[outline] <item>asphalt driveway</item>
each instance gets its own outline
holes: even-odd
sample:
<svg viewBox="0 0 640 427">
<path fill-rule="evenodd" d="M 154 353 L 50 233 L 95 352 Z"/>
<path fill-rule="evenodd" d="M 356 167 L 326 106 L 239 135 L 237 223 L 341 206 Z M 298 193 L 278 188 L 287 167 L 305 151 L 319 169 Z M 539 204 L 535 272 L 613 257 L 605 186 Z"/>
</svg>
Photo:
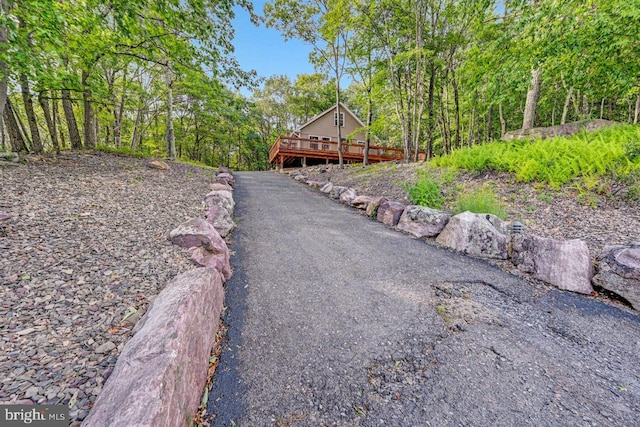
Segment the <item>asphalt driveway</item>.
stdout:
<svg viewBox="0 0 640 427">
<path fill-rule="evenodd" d="M 640 319 L 635 312 L 590 298 L 524 282 L 484 262 L 453 253 L 384 226 L 283 175 L 270 172 L 236 173 L 236 218 L 238 225 L 232 243 L 234 276 L 227 284 L 225 323 L 230 327 L 208 406 L 213 426 L 454 426 L 637 425 L 640 415 Z"/>
</svg>

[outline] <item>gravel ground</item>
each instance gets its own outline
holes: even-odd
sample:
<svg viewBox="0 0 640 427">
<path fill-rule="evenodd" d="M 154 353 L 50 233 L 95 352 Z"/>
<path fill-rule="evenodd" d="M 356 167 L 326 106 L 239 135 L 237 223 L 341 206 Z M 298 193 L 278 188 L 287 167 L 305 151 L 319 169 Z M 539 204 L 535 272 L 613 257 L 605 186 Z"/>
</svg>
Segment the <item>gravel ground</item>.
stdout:
<svg viewBox="0 0 640 427">
<path fill-rule="evenodd" d="M 592 257 L 597 256 L 605 245 L 620 244 L 627 244 L 640 241 L 640 209 L 637 202 L 629 202 L 620 197 L 605 196 L 594 193 L 579 195 L 577 190 L 569 185 L 559 191 L 552 190 L 542 185 L 517 183 L 512 176 L 505 174 L 486 174 L 476 175 L 459 172 L 455 180 L 444 188 L 445 196 L 449 196 L 445 208 L 452 209 L 452 195 L 457 184 L 458 190 L 467 191 L 485 185 L 489 185 L 508 212 L 508 220 L 518 220 L 524 223 L 529 232 L 540 236 L 558 239 L 581 239 L 588 244 Z M 410 204 L 411 203 L 403 184 L 415 182 L 416 176 L 416 169 L 420 164 L 398 164 L 388 163 L 369 167 L 355 166 L 340 169 L 335 165 L 310 167 L 305 170 L 310 180 L 323 181 L 330 181 L 335 184 L 354 188 L 360 194 L 380 196 Z M 609 189 L 612 194 L 621 189 Z"/>
<path fill-rule="evenodd" d="M 207 191 L 214 171 L 171 162 L 169 171 L 148 168 L 149 161 L 96 153 L 66 152 L 56 158 L 26 158 L 26 163 L 12 165 L 0 163 L 0 210 L 14 215 L 0 230 L 0 401 L 28 400 L 40 404 L 70 404 L 72 421 L 84 419 L 111 372 L 120 351 L 130 336 L 136 318 L 143 313 L 149 303 L 175 275 L 192 268 L 186 252 L 167 241 L 168 232 L 183 221 L 203 214 L 202 200 Z M 134 311 L 138 311 L 124 323 L 123 318 Z"/>
</svg>

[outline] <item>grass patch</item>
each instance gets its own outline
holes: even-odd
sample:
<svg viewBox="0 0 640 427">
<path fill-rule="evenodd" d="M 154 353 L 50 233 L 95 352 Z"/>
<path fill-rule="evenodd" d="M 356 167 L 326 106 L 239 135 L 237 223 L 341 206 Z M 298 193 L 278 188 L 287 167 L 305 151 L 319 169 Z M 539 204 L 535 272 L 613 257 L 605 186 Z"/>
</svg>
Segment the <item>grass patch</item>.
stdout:
<svg viewBox="0 0 640 427">
<path fill-rule="evenodd" d="M 435 209 L 442 209 L 445 199 L 442 193 L 441 185 L 438 179 L 432 176 L 432 175 L 428 169 L 422 169 L 417 172 L 418 177 L 416 181 L 413 185 L 405 184 L 403 186 L 414 204 L 429 207 Z"/>
<path fill-rule="evenodd" d="M 467 211 L 475 213 L 487 213 L 492 214 L 504 220 L 507 216 L 507 212 L 497 198 L 494 193 L 490 188 L 485 187 L 477 190 L 466 193 L 459 196 L 455 204 L 456 206 L 454 213 L 456 214 Z"/>
</svg>

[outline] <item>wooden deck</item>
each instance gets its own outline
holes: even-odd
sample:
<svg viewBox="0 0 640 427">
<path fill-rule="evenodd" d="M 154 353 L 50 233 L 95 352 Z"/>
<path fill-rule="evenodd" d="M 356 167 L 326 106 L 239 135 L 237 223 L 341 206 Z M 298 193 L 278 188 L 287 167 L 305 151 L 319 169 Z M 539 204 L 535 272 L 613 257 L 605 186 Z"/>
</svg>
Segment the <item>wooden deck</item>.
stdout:
<svg viewBox="0 0 640 427">
<path fill-rule="evenodd" d="M 271 148 L 269 158 L 270 163 L 277 165 L 282 169 L 286 166 L 292 166 L 297 163 L 302 166 L 307 165 L 314 161 L 318 163 L 323 160 L 327 163 L 332 162 L 336 162 L 339 160 L 338 145 L 337 141 L 327 141 L 285 136 L 280 136 Z M 369 162 L 374 163 L 385 161 L 398 160 L 403 160 L 404 156 L 403 150 L 398 148 L 383 147 L 371 145 L 369 149 Z M 354 163 L 363 162 L 364 154 L 364 145 L 355 143 L 342 142 L 343 159 L 345 163 Z"/>
</svg>

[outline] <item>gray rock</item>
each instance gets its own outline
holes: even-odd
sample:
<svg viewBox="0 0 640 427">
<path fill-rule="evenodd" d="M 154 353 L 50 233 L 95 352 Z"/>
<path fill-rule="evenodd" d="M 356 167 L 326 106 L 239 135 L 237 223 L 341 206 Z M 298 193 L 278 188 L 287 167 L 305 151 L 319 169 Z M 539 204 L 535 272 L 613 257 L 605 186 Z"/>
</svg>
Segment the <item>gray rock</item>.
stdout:
<svg viewBox="0 0 640 427">
<path fill-rule="evenodd" d="M 187 426 L 187 421 L 194 413 L 198 407 L 202 391 L 206 383 L 211 348 L 214 342 L 224 298 L 221 275 L 213 269 L 203 268 L 189 271 L 174 278 L 153 302 L 147 313 L 134 328 L 135 335 L 126 343 L 111 374 L 84 423 L 84 427 L 123 426 Z"/>
<path fill-rule="evenodd" d="M 432 209 L 424 206 L 411 205 L 406 207 L 397 225 L 398 229 L 405 231 L 419 238 L 437 236 L 444 228 L 451 218 L 451 214 L 447 212 Z"/>
<path fill-rule="evenodd" d="M 380 204 L 377 211 L 377 220 L 389 226 L 396 226 L 405 208 L 405 205 L 399 202 L 387 200 Z"/>
<path fill-rule="evenodd" d="M 599 265 L 599 272 L 594 276 L 593 281 L 596 285 L 615 293 L 625 298 L 636 310 L 640 310 L 640 243 L 636 243 L 631 245 L 625 246 L 620 245 L 614 246 L 606 246 L 598 257 Z"/>
<path fill-rule="evenodd" d="M 348 205 L 351 205 L 353 200 L 357 197 L 356 191 L 352 188 L 346 188 L 340 195 L 340 201 Z"/>
<path fill-rule="evenodd" d="M 364 195 L 358 195 L 352 200 L 351 205 L 356 208 L 366 210 L 368 206 L 371 202 L 372 201 L 372 197 Z"/>
<path fill-rule="evenodd" d="M 593 290 L 591 285 L 592 271 L 591 260 L 587 244 L 579 239 L 563 241 L 531 235 L 524 233 L 514 235 L 512 241 L 512 262 L 523 271 L 530 273 L 536 278 L 564 290 L 586 294 L 590 294 Z"/>
<path fill-rule="evenodd" d="M 12 218 L 12 214 L 7 212 L 0 212 L 0 224 L 7 221 L 11 218 Z"/>
<path fill-rule="evenodd" d="M 233 213 L 235 205 L 232 192 L 227 190 L 215 190 L 205 195 L 205 200 L 206 210 L 205 214 L 207 221 L 213 225 L 220 235 L 222 237 L 226 237 L 237 226 L 233 220 Z"/>
<path fill-rule="evenodd" d="M 347 187 L 342 186 L 334 185 L 331 190 L 329 194 L 330 197 L 334 199 L 339 199 L 342 193 L 346 190 L 347 190 Z"/>
<path fill-rule="evenodd" d="M 323 193 L 327 194 L 331 193 L 331 192 L 333 188 L 333 184 L 330 182 L 328 182 L 320 188 L 320 191 Z"/>
<path fill-rule="evenodd" d="M 294 176 L 293 179 L 299 182 L 301 182 L 306 183 L 308 179 L 306 175 L 300 173 Z"/>
<path fill-rule="evenodd" d="M 107 341 L 99 346 L 95 349 L 95 353 L 102 354 L 107 353 L 116 348 L 116 346 L 113 342 L 109 341 Z"/>
<path fill-rule="evenodd" d="M 507 259 L 509 248 L 509 233 L 507 224 L 495 215 L 489 214 L 477 214 L 467 211 L 450 218 L 449 222 L 438 236 L 436 240 L 437 243 L 463 253 L 482 258 Z"/>
<path fill-rule="evenodd" d="M 371 200 L 366 209 L 366 214 L 371 217 L 375 215 L 377 216 L 377 211 L 379 207 L 382 203 L 386 202 L 388 200 L 384 197 L 376 197 Z"/>
<path fill-rule="evenodd" d="M 221 237 L 212 224 L 202 219 L 192 219 L 182 224 L 170 232 L 169 238 L 174 244 L 188 249 L 191 255 L 191 259 L 198 265 L 211 267 L 215 268 L 222 273 L 226 280 L 231 276 L 231 270 L 229 262 L 229 251 L 225 241 Z"/>
</svg>

